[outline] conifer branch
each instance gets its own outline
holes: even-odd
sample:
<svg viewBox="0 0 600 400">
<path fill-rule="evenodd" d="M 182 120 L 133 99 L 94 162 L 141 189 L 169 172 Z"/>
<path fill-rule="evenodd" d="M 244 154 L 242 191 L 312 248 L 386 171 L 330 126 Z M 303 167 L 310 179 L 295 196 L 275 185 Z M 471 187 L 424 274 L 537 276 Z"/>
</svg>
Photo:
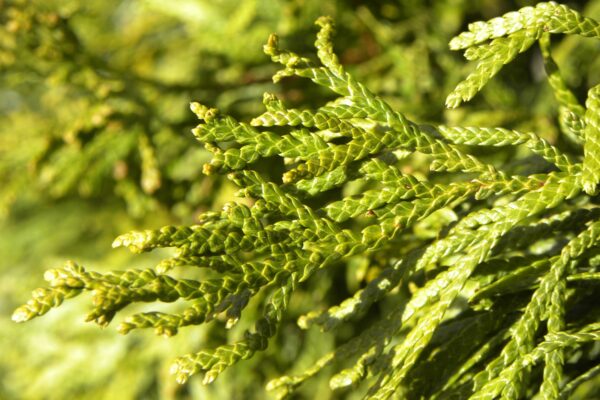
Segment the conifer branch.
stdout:
<svg viewBox="0 0 600 400">
<path fill-rule="evenodd" d="M 224 174 L 237 186 L 244 201 L 226 203 L 222 210 L 202 213 L 197 224 L 131 232 L 118 237 L 112 245 L 137 253 L 172 247 L 176 253 L 153 268 L 100 273 L 89 271 L 73 262 L 45 274 L 49 287 L 36 290 L 31 301 L 17 309 L 12 318 L 20 323 L 38 316 L 85 291 L 92 292 L 93 308 L 87 318 L 105 326 L 128 305 L 138 302 L 180 302 L 186 305 L 179 313 L 148 312 L 131 315 L 117 326 L 121 333 L 153 327 L 157 334 L 169 336 L 221 317 L 229 329 L 244 317 L 249 302 L 256 298 L 265 309 L 240 340 L 176 358 L 171 371 L 181 384 L 195 374 L 204 374 L 203 383 L 211 383 L 226 369 L 265 350 L 284 322 L 294 294 L 320 271 L 325 272 L 359 255 L 371 263 L 384 258 L 379 273 L 338 304 L 312 308 L 297 320 L 303 330 L 316 325 L 327 332 L 368 316 L 371 325 L 354 331 L 354 336 L 302 372 L 272 380 L 267 387 L 281 399 L 291 396 L 299 386 L 329 366 L 338 368 L 329 379 L 332 391 L 368 382 L 368 399 L 388 399 L 398 393 L 441 399 L 454 394 L 473 399 L 518 398 L 538 391 L 543 399 L 564 397 L 580 383 L 597 374 L 596 368 L 567 375 L 564 367 L 569 355 L 600 339 L 597 321 L 570 320 L 571 313 L 594 297 L 591 289 L 579 284 L 597 282 L 600 224 L 595 195 L 600 178 L 600 85 L 590 89 L 584 108 L 568 88 L 550 54 L 549 34 L 561 33 L 600 39 L 600 24 L 563 5 L 551 2 L 525 8 L 488 21 L 475 23 L 449 43 L 452 49 L 465 49 L 466 58 L 479 61 L 475 70 L 448 96 L 447 106 L 453 108 L 473 98 L 501 68 L 539 41 L 554 94 L 559 104 L 561 133 L 582 139 L 584 152 L 577 153 L 534 132 L 497 127 L 421 125 L 396 109 L 347 72 L 333 48 L 333 19 L 321 17 L 315 45 L 317 61 L 280 47 L 278 36 L 271 35 L 263 51 L 282 68 L 272 77 L 275 82 L 292 77 L 312 81 L 338 97 L 314 109 L 290 108 L 274 94 L 264 94 L 265 112 L 245 123 L 215 109 L 195 102 L 190 107 L 200 121 L 193 134 L 213 156 L 202 168 L 205 175 Z M 517 159 L 529 166 L 531 154 L 545 160 L 528 175 L 466 146 L 508 147 L 522 145 L 528 154 Z M 149 192 L 159 186 L 154 154 L 142 137 L 140 143 Z M 427 389 L 413 375 L 422 373 L 427 379 L 439 373 L 440 380 Z M 348 195 L 341 189 L 357 182 L 364 186 L 360 193 Z M 419 235 L 419 229 L 426 223 L 437 224 L 432 236 Z M 208 277 L 181 278 L 180 274 L 206 272 Z M 265 171 L 265 165 L 282 170 L 281 177 Z M 407 166 L 419 156 L 426 160 L 425 165 Z M 450 338 L 454 328 L 461 337 Z"/>
</svg>

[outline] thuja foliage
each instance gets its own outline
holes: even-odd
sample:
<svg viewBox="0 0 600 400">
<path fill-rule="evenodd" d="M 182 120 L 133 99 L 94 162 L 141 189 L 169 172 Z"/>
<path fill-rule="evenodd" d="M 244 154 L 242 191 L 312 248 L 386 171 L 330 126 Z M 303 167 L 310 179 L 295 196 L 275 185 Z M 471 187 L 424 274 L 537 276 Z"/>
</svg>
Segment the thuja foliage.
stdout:
<svg viewBox="0 0 600 400">
<path fill-rule="evenodd" d="M 279 334 L 266 350 L 220 377 L 213 385 L 202 386 L 199 378 L 179 386 L 168 374 L 172 355 L 235 340 L 261 310 L 257 300 L 245 308 L 243 322 L 226 331 L 219 320 L 194 329 L 193 335 L 180 335 L 168 341 L 149 332 L 119 337 L 114 330 L 99 330 L 90 325 L 78 323 L 86 308 L 85 295 L 32 324 L 15 325 L 8 317 L 38 283 L 41 271 L 73 258 L 91 269 L 105 270 L 152 265 L 166 255 L 162 250 L 139 256 L 124 250 L 106 252 L 106 246 L 121 232 L 148 227 L 191 223 L 200 210 L 221 208 L 236 188 L 222 175 L 202 176 L 202 164 L 210 159 L 210 152 L 197 145 L 189 131 L 197 120 L 186 104 L 193 98 L 244 121 L 263 111 L 262 92 L 275 90 L 281 98 L 304 107 L 318 105 L 332 97 L 324 88 L 291 79 L 273 85 L 270 77 L 278 67 L 261 50 L 269 32 L 279 32 L 289 47 L 304 53 L 313 52 L 314 22 L 319 15 L 330 15 L 337 21 L 336 54 L 357 79 L 415 120 L 440 120 L 449 86 L 461 77 L 462 59 L 448 50 L 447 41 L 468 21 L 488 18 L 517 5 L 489 2 L 473 5 L 470 0 L 444 0 L 431 5 L 411 0 L 393 2 L 300 0 L 284 2 L 268 0 L 186 0 L 178 2 L 107 0 L 0 0 L 0 195 L 0 308 L 7 318 L 0 319 L 0 399 L 130 398 L 154 396 L 161 398 L 265 398 L 264 380 L 309 363 L 312 357 L 332 350 L 337 340 L 346 340 L 350 326 L 321 335 L 317 329 L 301 330 L 294 324 L 298 316 L 312 308 L 331 304 L 353 292 L 369 277 L 366 258 L 348 258 L 348 266 L 322 270 L 318 277 L 297 288 Z M 570 83 L 585 80 L 591 68 L 589 41 L 562 41 L 554 53 Z M 516 84 L 500 76 L 472 104 L 501 98 L 506 111 L 494 107 L 493 115 L 502 116 L 504 125 L 520 114 L 511 111 L 529 104 L 513 95 Z M 144 164 L 141 160 L 137 136 L 146 136 L 154 153 L 160 186 L 155 191 L 146 191 L 142 182 Z M 300 389 L 308 395 L 327 386 L 327 374 L 322 374 Z M 467 116 L 472 124 L 491 115 L 484 109 L 454 116 Z M 101 119 L 94 112 L 107 106 L 114 112 Z M 159 306 L 165 313 L 178 308 L 178 303 Z M 132 313 L 153 306 L 140 304 L 127 309 Z M 106 96 L 105 82 L 120 83 Z M 595 15 L 592 2 L 584 12 Z M 73 53 L 73 37 L 78 47 Z"/>
<path fill-rule="evenodd" d="M 171 369 L 180 383 L 199 373 L 208 384 L 226 369 L 267 349 L 284 320 L 295 293 L 325 270 L 347 267 L 353 259 L 366 262 L 371 277 L 352 296 L 323 310 L 320 304 L 296 321 L 302 329 L 337 330 L 353 324 L 353 335 L 306 369 L 272 380 L 266 387 L 279 398 L 288 397 L 305 382 L 320 373 L 329 374 L 332 391 L 352 387 L 371 399 L 404 398 L 568 398 L 579 385 L 598 376 L 599 309 L 594 302 L 599 276 L 600 209 L 596 206 L 600 169 L 600 85 L 589 87 L 583 105 L 565 82 L 552 56 L 551 36 L 555 34 L 578 35 L 596 40 L 600 38 L 600 23 L 565 6 L 550 2 L 527 7 L 486 22 L 474 23 L 449 43 L 452 50 L 465 50 L 466 58 L 477 63 L 473 71 L 447 96 L 446 105 L 452 109 L 473 98 L 507 64 L 534 45 L 540 47 L 547 78 L 559 108 L 560 140 L 550 142 L 537 132 L 490 126 L 427 125 L 410 119 L 347 72 L 332 48 L 333 21 L 325 17 L 317 19 L 316 60 L 281 48 L 278 37 L 272 34 L 263 50 L 281 67 L 273 79 L 306 79 L 330 91 L 332 99 L 315 109 L 293 108 L 273 94 L 264 94 L 265 112 L 245 123 L 208 106 L 193 102 L 192 110 L 202 122 L 192 131 L 213 157 L 202 169 L 206 175 L 224 174 L 239 187 L 239 201 L 228 203 L 221 211 L 201 213 L 197 224 L 133 232 L 118 236 L 113 245 L 144 253 L 158 248 L 174 248 L 176 253 L 153 268 L 98 273 L 72 262 L 44 274 L 49 286 L 35 290 L 32 299 L 12 314 L 17 323 L 29 320 L 88 290 L 92 295 L 93 308 L 86 318 L 103 326 L 110 323 L 118 312 L 135 302 L 182 302 L 181 312 L 145 312 L 127 316 L 117 327 L 122 334 L 148 327 L 161 335 L 192 334 L 193 326 L 219 320 L 229 329 L 244 320 L 244 310 L 255 301 L 263 305 L 263 313 L 239 340 L 176 358 Z M 506 147 L 519 147 L 508 160 L 492 156 Z"/>
<path fill-rule="evenodd" d="M 208 195 L 218 189 L 221 180 L 201 177 L 200 165 L 207 160 L 208 153 L 193 143 L 193 137 L 179 134 L 194 124 L 193 116 L 185 111 L 190 98 L 209 98 L 229 112 L 247 114 L 260 105 L 259 96 L 271 86 L 272 67 L 266 63 L 259 47 L 268 33 L 281 26 L 291 37 L 302 38 L 305 24 L 293 11 L 294 4 L 269 5 L 270 12 L 258 12 L 264 8 L 259 1 L 225 1 L 216 6 L 210 1 L 191 1 L 166 7 L 157 2 L 7 0 L 0 3 L 0 88 L 5 99 L 0 106 L 2 124 L 0 146 L 0 166 L 3 190 L 0 196 L 0 214 L 9 214 L 12 204 L 33 193 L 54 199 L 81 197 L 125 202 L 131 216 L 139 217 L 164 209 L 183 220 L 199 207 L 209 208 L 215 197 Z M 12 150 L 25 140 L 29 146 L 17 154 Z"/>
</svg>

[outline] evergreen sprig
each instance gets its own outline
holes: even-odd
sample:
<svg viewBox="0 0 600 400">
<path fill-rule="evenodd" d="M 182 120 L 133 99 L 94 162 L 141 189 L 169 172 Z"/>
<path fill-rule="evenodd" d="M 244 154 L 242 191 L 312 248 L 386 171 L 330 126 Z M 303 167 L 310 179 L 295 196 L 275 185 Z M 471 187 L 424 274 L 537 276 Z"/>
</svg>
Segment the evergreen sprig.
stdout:
<svg viewBox="0 0 600 400">
<path fill-rule="evenodd" d="M 548 35 L 558 33 L 600 38 L 600 24 L 561 4 L 540 3 L 489 21 L 476 23 L 449 43 L 452 49 L 466 49 L 466 58 L 479 61 L 476 69 L 448 96 L 447 105 L 452 108 L 472 98 L 502 67 L 536 43 L 540 43 L 550 83 L 559 104 L 562 134 L 583 142 L 583 151 L 547 141 L 535 133 L 497 127 L 429 126 L 412 121 L 348 73 L 332 49 L 333 21 L 325 16 L 317 20 L 316 61 L 280 47 L 278 36 L 271 35 L 263 51 L 283 67 L 273 76 L 275 82 L 285 78 L 307 79 L 338 96 L 315 110 L 291 108 L 273 94 L 264 95 L 265 112 L 247 123 L 195 102 L 191 108 L 201 121 L 193 133 L 213 155 L 202 171 L 207 174 L 224 174 L 237 185 L 244 202 L 230 202 L 220 211 L 201 214 L 198 225 L 133 232 L 118 237 L 113 244 L 138 252 L 175 247 L 175 255 L 151 269 L 96 274 L 73 263 L 46 273 L 49 288 L 35 290 L 32 300 L 15 311 L 13 319 L 19 323 L 43 314 L 84 291 L 92 291 L 94 307 L 87 319 L 107 325 L 120 310 L 133 302 L 188 302 L 181 313 L 146 312 L 129 316 L 117 327 L 123 334 L 139 328 L 154 328 L 157 334 L 174 335 L 183 327 L 224 318 L 228 329 L 239 321 L 247 304 L 254 299 L 264 304 L 263 314 L 239 341 L 178 358 L 171 369 L 180 383 L 199 372 L 208 384 L 227 368 L 266 349 L 282 323 L 295 290 L 321 270 L 334 267 L 357 255 L 386 261 L 379 274 L 349 298 L 325 310 L 314 310 L 299 319 L 299 327 L 332 330 L 344 323 L 370 317 L 371 324 L 302 373 L 273 380 L 268 386 L 280 399 L 288 396 L 301 384 L 330 365 L 343 366 L 329 380 L 333 391 L 368 382 L 367 398 L 386 399 L 399 394 L 408 398 L 515 399 L 536 394 L 545 399 L 561 398 L 597 373 L 597 355 L 588 344 L 600 338 L 594 295 L 597 277 L 600 224 L 595 195 L 600 177 L 599 85 L 590 89 L 584 108 L 568 89 L 551 57 Z M 524 145 L 530 153 L 516 157 L 533 172 L 520 175 L 515 165 L 486 161 L 473 146 L 515 146 Z M 203 279 L 182 279 L 168 273 L 181 267 L 191 275 L 200 273 L 193 267 L 206 269 Z M 268 159 L 284 172 L 280 180 L 261 170 L 262 161 Z M 416 235 L 420 225 L 438 223 L 433 236 Z M 364 189 L 360 194 L 345 195 L 341 188 L 356 182 Z M 425 158 L 429 171 L 406 168 L 418 157 Z"/>
</svg>

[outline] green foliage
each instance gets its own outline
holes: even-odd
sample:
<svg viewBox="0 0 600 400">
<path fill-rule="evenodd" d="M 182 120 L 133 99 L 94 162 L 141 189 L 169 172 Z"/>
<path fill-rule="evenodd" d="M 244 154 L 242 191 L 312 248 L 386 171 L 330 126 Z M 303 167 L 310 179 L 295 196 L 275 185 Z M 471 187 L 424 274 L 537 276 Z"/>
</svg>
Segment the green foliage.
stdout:
<svg viewBox="0 0 600 400">
<path fill-rule="evenodd" d="M 6 216 L 14 203 L 27 196 L 44 196 L 59 199 L 75 196 L 96 199 L 116 198 L 125 202 L 131 215 L 140 218 L 150 213 L 165 210 L 185 221 L 198 208 L 210 208 L 214 199 L 208 189 L 219 189 L 220 181 L 201 177 L 200 166 L 209 155 L 193 143 L 193 137 L 179 134 L 193 125 L 193 116 L 185 111 L 190 98 L 210 99 L 232 113 L 254 112 L 260 104 L 255 98 L 272 85 L 269 81 L 272 69 L 264 60 L 258 46 L 272 30 L 281 27 L 299 42 L 303 33 L 301 20 L 294 22 L 293 5 L 270 6 L 271 13 L 261 13 L 265 2 L 248 0 L 243 7 L 237 7 L 237 1 L 226 1 L 217 8 L 209 1 L 186 2 L 166 8 L 158 2 L 56 1 L 9 0 L 1 4 L 0 17 L 3 27 L 0 33 L 0 84 L 7 99 L 0 107 L 2 122 L 0 149 L 3 192 L 0 201 L 0 212 Z M 29 142 L 29 148 L 16 156 L 10 152 L 22 141 Z M 219 46 L 223 42 L 231 42 L 236 48 Z"/>
<path fill-rule="evenodd" d="M 284 399 L 320 373 L 328 376 L 330 389 L 375 399 L 399 398 L 565 398 L 598 373 L 599 310 L 594 302 L 598 281 L 600 222 L 596 196 L 600 175 L 600 120 L 599 81 L 588 90 L 584 107 L 568 86 L 552 56 L 551 33 L 600 39 L 600 24 L 562 4 L 540 3 L 486 22 L 471 23 L 468 31 L 449 41 L 452 49 L 465 49 L 465 56 L 479 64 L 447 97 L 446 104 L 453 109 L 486 89 L 500 69 L 538 42 L 551 89 L 558 104 L 558 127 L 555 137 L 530 130 L 531 125 L 542 130 L 543 123 L 520 124 L 509 117 L 498 118 L 509 127 L 478 126 L 468 123 L 472 117 L 455 117 L 460 123 L 424 124 L 394 108 L 389 100 L 373 92 L 343 66 L 332 45 L 334 29 L 331 17 L 317 19 L 316 60 L 282 48 L 276 35 L 271 35 L 263 51 L 282 67 L 273 76 L 274 82 L 311 82 L 328 91 L 322 103 L 306 109 L 287 105 L 290 99 L 267 92 L 262 100 L 266 111 L 247 122 L 197 102 L 190 106 L 201 122 L 192 132 L 212 156 L 202 169 L 206 175 L 224 175 L 238 187 L 238 201 L 227 203 L 222 210 L 202 212 L 194 225 L 135 231 L 119 236 L 112 245 L 139 253 L 172 247 L 175 252 L 152 268 L 99 273 L 72 262 L 43 275 L 49 286 L 34 291 L 32 299 L 13 313 L 18 323 L 40 316 L 83 292 L 91 292 L 93 307 L 86 319 L 105 326 L 126 307 L 135 303 L 176 302 L 169 311 L 139 311 L 119 322 L 118 329 L 123 334 L 150 327 L 159 335 L 180 337 L 209 322 L 234 330 L 241 324 L 243 333 L 232 341 L 176 358 L 171 370 L 181 384 L 197 373 L 209 384 L 237 362 L 257 357 L 274 342 L 286 341 L 281 329 L 288 326 L 295 296 L 301 298 L 307 310 L 297 321 L 301 329 L 337 332 L 345 341 L 315 358 L 311 366 L 268 382 L 267 389 Z M 345 298 L 333 297 L 328 307 L 308 289 L 329 271 L 362 269 L 365 276 Z"/>
</svg>

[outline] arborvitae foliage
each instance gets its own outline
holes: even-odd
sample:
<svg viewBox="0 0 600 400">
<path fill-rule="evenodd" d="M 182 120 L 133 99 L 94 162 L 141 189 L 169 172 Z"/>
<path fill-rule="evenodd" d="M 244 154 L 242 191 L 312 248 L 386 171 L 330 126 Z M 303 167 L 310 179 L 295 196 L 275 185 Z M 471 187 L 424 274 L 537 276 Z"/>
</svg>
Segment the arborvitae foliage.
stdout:
<svg viewBox="0 0 600 400">
<path fill-rule="evenodd" d="M 260 107 L 259 95 L 273 86 L 269 79 L 273 70 L 260 51 L 260 45 L 273 29 L 281 27 L 297 42 L 301 44 L 307 22 L 294 13 L 294 4 L 269 4 L 268 10 L 257 1 L 224 1 L 215 7 L 214 2 L 199 0 L 165 6 L 159 2 L 7 0 L 0 3 L 0 87 L 5 98 L 0 107 L 1 122 L 0 167 L 3 190 L 0 196 L 0 216 L 8 213 L 13 202 L 33 193 L 56 199 L 77 196 L 108 201 L 112 197 L 126 202 L 130 215 L 139 217 L 164 209 L 184 220 L 199 207 L 209 208 L 215 198 L 209 195 L 219 187 L 220 179 L 202 178 L 200 165 L 207 160 L 208 153 L 193 143 L 193 136 L 180 134 L 194 125 L 193 115 L 187 112 L 187 103 L 194 98 L 210 99 L 229 112 L 246 115 Z M 14 155 L 13 149 L 26 140 L 28 149 Z M 319 15 L 309 8 L 311 22 Z"/>
<path fill-rule="evenodd" d="M 213 155 L 203 169 L 206 174 L 224 174 L 239 187 L 239 201 L 228 203 L 221 211 L 201 213 L 197 224 L 126 233 L 113 243 L 139 253 L 159 248 L 175 248 L 175 254 L 153 268 L 97 273 L 72 262 L 44 274 L 50 286 L 34 291 L 32 300 L 15 311 L 12 319 L 23 323 L 86 291 L 92 292 L 93 308 L 86 319 L 105 325 L 132 302 L 180 302 L 180 312 L 143 312 L 126 317 L 117 327 L 121 333 L 151 327 L 160 335 L 193 335 L 194 326 L 214 320 L 224 321 L 227 330 L 243 320 L 246 307 L 262 304 L 263 312 L 239 340 L 176 358 L 172 370 L 180 383 L 200 372 L 208 384 L 231 365 L 264 351 L 286 320 L 287 310 L 297 291 L 324 271 L 362 264 L 369 275 L 352 296 L 326 308 L 309 297 L 313 310 L 298 319 L 299 327 L 353 332 L 329 354 L 324 354 L 305 370 L 270 381 L 267 388 L 283 399 L 319 372 L 329 374 L 332 391 L 351 387 L 368 398 L 435 398 L 512 399 L 537 396 L 544 399 L 567 398 L 581 384 L 598 375 L 599 310 L 595 303 L 599 273 L 600 209 L 595 205 L 600 173 L 600 85 L 589 87 L 583 105 L 568 87 L 552 57 L 551 35 L 564 34 L 600 39 L 600 22 L 557 3 L 540 3 L 485 22 L 476 22 L 449 43 L 478 65 L 448 96 L 446 106 L 453 108 L 474 97 L 507 64 L 534 45 L 540 47 L 549 82 L 559 107 L 560 137 L 551 144 L 542 134 L 510 127 L 427 125 L 410 119 L 347 72 L 332 49 L 333 21 L 325 16 L 317 20 L 316 60 L 282 48 L 276 35 L 272 35 L 263 49 L 280 68 L 273 80 L 300 79 L 328 89 L 331 100 L 313 109 L 290 108 L 274 94 L 264 94 L 265 112 L 244 123 L 209 106 L 193 103 L 192 110 L 201 121 L 192 133 Z"/>
</svg>

